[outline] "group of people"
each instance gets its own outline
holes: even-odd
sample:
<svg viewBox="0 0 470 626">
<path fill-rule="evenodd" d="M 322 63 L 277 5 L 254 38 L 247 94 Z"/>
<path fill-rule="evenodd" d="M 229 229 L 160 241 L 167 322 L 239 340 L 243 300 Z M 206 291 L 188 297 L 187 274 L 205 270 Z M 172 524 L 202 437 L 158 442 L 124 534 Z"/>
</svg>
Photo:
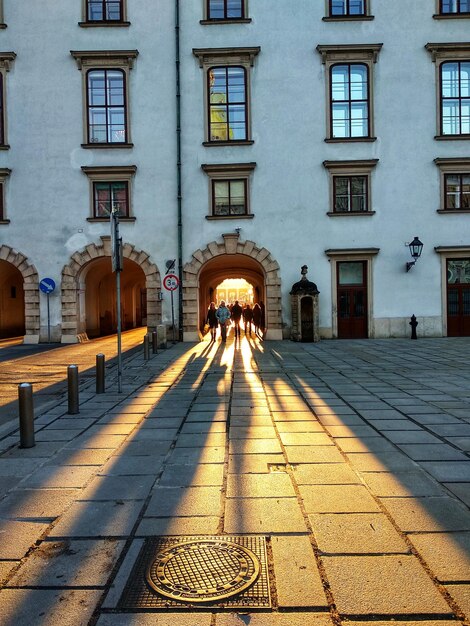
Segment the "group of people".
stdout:
<svg viewBox="0 0 470 626">
<path fill-rule="evenodd" d="M 241 332 L 240 325 L 242 318 L 244 323 L 244 329 L 245 335 L 252 336 L 252 326 L 256 335 L 261 336 L 265 328 L 265 308 L 263 302 L 255 303 L 252 308 L 249 303 L 242 307 L 237 300 L 232 304 L 227 306 L 223 299 L 217 308 L 215 302 L 211 302 L 207 313 L 206 322 L 211 333 L 211 340 L 215 341 L 218 327 L 220 324 L 221 338 L 224 343 L 227 337 L 227 333 L 231 323 L 233 323 L 234 327 L 235 340 L 240 339 Z"/>
</svg>

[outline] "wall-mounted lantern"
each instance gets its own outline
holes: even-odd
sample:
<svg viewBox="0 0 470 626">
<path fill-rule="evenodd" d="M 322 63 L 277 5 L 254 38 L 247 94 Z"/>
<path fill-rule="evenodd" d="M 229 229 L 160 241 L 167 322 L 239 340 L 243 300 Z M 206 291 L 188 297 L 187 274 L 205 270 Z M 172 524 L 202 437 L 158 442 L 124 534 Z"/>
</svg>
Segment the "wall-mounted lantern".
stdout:
<svg viewBox="0 0 470 626">
<path fill-rule="evenodd" d="M 416 235 L 412 242 L 408 244 L 411 256 L 414 260 L 406 263 L 406 271 L 408 272 L 415 264 L 417 260 L 421 255 L 423 247 L 423 244 Z"/>
</svg>

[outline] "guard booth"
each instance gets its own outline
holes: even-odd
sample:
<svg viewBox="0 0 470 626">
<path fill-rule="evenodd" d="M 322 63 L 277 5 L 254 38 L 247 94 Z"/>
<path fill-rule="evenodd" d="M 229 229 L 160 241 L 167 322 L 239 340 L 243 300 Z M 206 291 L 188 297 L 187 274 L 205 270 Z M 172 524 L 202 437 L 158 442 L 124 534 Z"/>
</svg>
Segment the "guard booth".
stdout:
<svg viewBox="0 0 470 626">
<path fill-rule="evenodd" d="M 301 280 L 294 284 L 290 292 L 291 299 L 292 325 L 291 339 L 294 341 L 309 342 L 319 342 L 319 320 L 318 297 L 319 293 L 316 284 L 307 279 L 307 274 L 308 268 L 305 264 L 301 269 Z"/>
</svg>

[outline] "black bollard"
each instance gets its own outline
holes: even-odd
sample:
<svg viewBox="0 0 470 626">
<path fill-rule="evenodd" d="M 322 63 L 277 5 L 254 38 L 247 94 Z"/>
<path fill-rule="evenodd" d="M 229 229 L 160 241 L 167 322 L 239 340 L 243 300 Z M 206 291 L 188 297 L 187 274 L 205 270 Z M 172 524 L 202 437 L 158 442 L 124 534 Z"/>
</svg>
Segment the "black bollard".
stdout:
<svg viewBox="0 0 470 626">
<path fill-rule="evenodd" d="M 68 389 L 68 414 L 74 415 L 79 413 L 79 401 L 78 378 L 78 365 L 69 365 L 67 369 Z"/>
<path fill-rule="evenodd" d="M 34 411 L 32 389 L 32 385 L 29 383 L 22 383 L 18 385 L 19 403 L 20 440 L 20 448 L 30 448 L 35 446 L 34 421 Z"/>
<path fill-rule="evenodd" d="M 158 352 L 158 336 L 157 331 L 152 331 L 152 350 L 153 354 L 157 354 Z"/>
<path fill-rule="evenodd" d="M 149 336 L 147 333 L 144 337 L 143 341 L 144 351 L 144 360 L 149 360 L 150 356 L 150 347 Z"/>
<path fill-rule="evenodd" d="M 416 316 L 413 314 L 411 317 L 411 321 L 409 322 L 409 326 L 410 324 L 412 330 L 411 337 L 412 340 L 417 340 L 416 328 L 418 325 L 418 321 L 416 320 Z"/>
<path fill-rule="evenodd" d="M 99 394 L 105 393 L 105 355 L 101 353 L 96 355 L 96 393 Z"/>
</svg>

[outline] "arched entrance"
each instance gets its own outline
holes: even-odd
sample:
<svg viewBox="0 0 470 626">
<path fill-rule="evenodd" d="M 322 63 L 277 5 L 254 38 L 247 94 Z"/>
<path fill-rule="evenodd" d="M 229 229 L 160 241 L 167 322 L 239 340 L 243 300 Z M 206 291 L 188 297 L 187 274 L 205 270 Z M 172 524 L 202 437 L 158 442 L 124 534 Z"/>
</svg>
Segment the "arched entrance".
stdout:
<svg viewBox="0 0 470 626">
<path fill-rule="evenodd" d="M 115 332 L 117 315 L 115 275 L 111 270 L 111 246 L 110 237 L 101 237 L 102 246 L 91 244 L 81 251 L 74 254 L 71 263 L 64 267 L 62 275 L 62 343 L 76 343 L 82 335 L 95 337 Z M 124 330 L 144 325 L 154 330 L 161 321 L 161 302 L 157 296 L 161 288 L 160 275 L 156 266 L 150 262 L 148 255 L 129 244 L 123 244 L 124 263 L 121 278 L 121 307 L 122 326 Z"/>
<path fill-rule="evenodd" d="M 267 339 L 282 339 L 281 290 L 280 286 L 279 265 L 265 248 L 259 248 L 253 241 L 239 242 L 239 234 L 223 234 L 223 243 L 212 242 L 204 249 L 195 252 L 191 261 L 184 267 L 183 302 L 183 328 L 185 341 L 198 341 L 208 306 L 213 296 L 213 290 L 226 278 L 243 278 L 254 287 L 255 301 L 264 301 L 266 308 Z"/>
<path fill-rule="evenodd" d="M 40 330 L 39 283 L 38 274 L 34 266 L 30 264 L 25 256 L 9 246 L 4 245 L 0 247 L 0 338 L 24 335 L 24 343 L 38 343 Z"/>
</svg>

